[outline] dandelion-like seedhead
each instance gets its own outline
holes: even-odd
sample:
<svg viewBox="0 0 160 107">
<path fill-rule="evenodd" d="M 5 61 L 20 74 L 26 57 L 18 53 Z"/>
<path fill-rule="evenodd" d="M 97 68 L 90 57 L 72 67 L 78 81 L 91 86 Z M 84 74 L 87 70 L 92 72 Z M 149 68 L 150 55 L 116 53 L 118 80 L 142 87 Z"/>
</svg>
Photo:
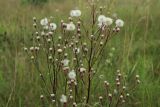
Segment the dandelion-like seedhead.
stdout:
<svg viewBox="0 0 160 107">
<path fill-rule="evenodd" d="M 39 21 L 34 16 L 33 21 L 34 32 L 33 35 L 33 44 L 29 48 L 25 47 L 24 49 L 28 54 L 32 61 L 35 66 L 36 70 L 39 72 L 42 83 L 42 88 L 44 93 L 43 98 L 43 102 L 45 98 L 50 99 L 46 103 L 50 102 L 55 106 L 59 105 L 60 101 L 65 107 L 69 107 L 71 106 L 75 107 L 81 103 L 85 105 L 92 105 L 92 100 L 95 101 L 96 95 L 98 93 L 91 93 L 91 88 L 100 86 L 99 82 L 107 78 L 103 73 L 101 75 L 97 76 L 99 72 L 99 64 L 104 64 L 101 61 L 105 47 L 109 40 L 114 36 L 120 31 L 120 27 L 123 27 L 124 23 L 121 19 L 114 20 L 111 16 L 106 16 L 102 14 L 102 7 L 99 12 L 97 12 L 95 6 L 91 4 L 92 13 L 89 17 L 90 21 L 85 21 L 85 19 L 81 18 L 82 12 L 77 9 L 70 11 L 70 16 L 67 21 L 65 20 L 61 20 L 60 23 L 56 22 L 52 17 L 48 18 L 44 18 Z M 115 86 L 112 90 L 111 85 L 108 81 L 104 81 L 105 94 L 100 95 L 101 93 L 98 94 L 98 101 L 103 106 L 105 98 L 109 102 L 113 101 L 113 99 L 120 98 L 122 102 L 126 102 L 126 96 L 129 96 L 129 93 L 123 92 L 129 88 L 124 84 L 120 71 L 117 71 L 117 76 L 115 80 Z M 110 57 L 105 62 L 112 65 L 113 52 L 115 51 L 115 48 L 111 48 L 111 52 L 107 54 Z M 140 83 L 139 77 L 136 75 L 136 84 Z M 95 80 L 98 81 L 98 86 L 92 86 Z M 94 98 L 90 95 L 95 95 Z M 41 68 L 45 66 L 45 69 Z M 121 88 L 124 91 L 120 91 Z"/>
<path fill-rule="evenodd" d="M 124 21 L 120 19 L 117 19 L 115 23 L 117 27 L 123 27 L 124 25 Z"/>
<path fill-rule="evenodd" d="M 73 70 L 69 72 L 68 75 L 69 79 L 74 80 L 76 79 L 76 74 L 74 70 Z"/>
<path fill-rule="evenodd" d="M 60 99 L 61 104 L 62 103 L 66 103 L 67 101 L 67 97 L 64 95 L 62 95 Z"/>
<path fill-rule="evenodd" d="M 81 11 L 77 9 L 75 10 L 71 10 L 70 12 L 70 16 L 73 17 L 80 17 L 81 15 Z"/>
</svg>

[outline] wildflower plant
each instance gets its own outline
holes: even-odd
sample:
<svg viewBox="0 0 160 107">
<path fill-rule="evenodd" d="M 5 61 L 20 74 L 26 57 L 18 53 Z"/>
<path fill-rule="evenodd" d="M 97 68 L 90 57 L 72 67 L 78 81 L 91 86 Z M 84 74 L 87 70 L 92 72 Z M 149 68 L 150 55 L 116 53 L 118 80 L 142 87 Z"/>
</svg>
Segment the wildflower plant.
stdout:
<svg viewBox="0 0 160 107">
<path fill-rule="evenodd" d="M 101 60 L 103 51 L 106 49 L 105 47 L 109 40 L 118 33 L 119 33 L 120 29 L 124 24 L 123 20 L 119 19 L 114 19 L 109 16 L 107 16 L 102 12 L 103 8 L 101 6 L 99 11 L 97 13 L 97 8 L 95 4 L 91 4 L 90 6 L 91 12 L 90 17 L 90 22 L 86 22 L 84 18 L 83 20 L 80 16 L 84 14 L 78 9 L 70 11 L 70 16 L 67 21 L 61 20 L 61 23 L 56 23 L 53 18 L 44 18 L 39 21 L 34 16 L 33 21 L 33 25 L 34 29 L 33 36 L 33 45 L 29 48 L 24 48 L 28 55 L 31 59 L 34 64 L 37 71 L 39 73 L 42 85 L 42 90 L 43 94 L 40 97 L 44 105 L 52 105 L 57 107 L 62 106 L 67 107 L 71 107 L 71 106 L 75 107 L 79 105 L 88 106 L 94 104 L 93 100 L 97 99 L 97 98 L 90 96 L 97 93 L 91 92 L 93 79 L 98 72 L 98 65 Z M 103 95 L 100 95 L 97 100 L 99 105 L 104 106 L 108 105 L 109 106 L 113 105 L 117 106 L 125 102 L 126 97 L 130 95 L 124 92 L 126 88 L 125 84 L 123 84 L 122 74 L 118 71 L 116 82 L 116 88 L 109 88 L 109 82 L 104 81 L 105 90 Z M 108 102 L 104 100 L 104 98 L 108 99 Z M 113 93 L 117 93 L 115 97 Z"/>
</svg>

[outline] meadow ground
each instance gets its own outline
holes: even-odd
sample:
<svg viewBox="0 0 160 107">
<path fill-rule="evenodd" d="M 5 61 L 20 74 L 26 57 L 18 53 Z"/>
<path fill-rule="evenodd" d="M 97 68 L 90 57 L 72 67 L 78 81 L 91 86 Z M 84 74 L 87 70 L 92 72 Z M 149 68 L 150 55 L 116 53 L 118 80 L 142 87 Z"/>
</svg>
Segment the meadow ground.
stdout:
<svg viewBox="0 0 160 107">
<path fill-rule="evenodd" d="M 119 37 L 114 38 L 108 43 L 107 48 L 108 52 L 113 46 L 116 49 L 111 60 L 111 63 L 107 64 L 101 64 L 101 71 L 98 75 L 104 75 L 104 77 L 99 79 L 105 80 L 106 78 L 111 81 L 113 81 L 112 76 L 115 71 L 119 69 L 123 72 L 128 75 L 139 74 L 141 82 L 137 89 L 131 93 L 132 98 L 132 102 L 129 102 L 129 106 L 134 107 L 160 107 L 160 11 L 160 0 L 100 0 L 99 5 L 106 5 L 106 11 L 109 11 L 111 13 L 115 13 L 125 21 L 125 25 L 120 34 L 118 34 Z M 33 66 L 26 58 L 25 54 L 23 51 L 24 44 L 30 44 L 29 39 L 31 35 L 32 27 L 32 17 L 34 16 L 40 19 L 44 17 L 54 16 L 57 22 L 61 20 L 61 18 L 67 19 L 69 11 L 77 6 L 85 13 L 87 9 L 84 2 L 86 0 L 70 0 L 50 1 L 42 6 L 37 6 L 29 4 L 25 4 L 18 0 L 0 0 L 0 66 L 0 107 L 40 107 L 40 101 L 39 97 L 41 93 L 40 89 L 39 80 L 36 72 L 34 71 Z M 101 62 L 105 61 L 109 53 L 103 52 L 104 56 L 106 56 Z M 82 17 L 87 18 L 87 14 L 83 14 Z"/>
</svg>

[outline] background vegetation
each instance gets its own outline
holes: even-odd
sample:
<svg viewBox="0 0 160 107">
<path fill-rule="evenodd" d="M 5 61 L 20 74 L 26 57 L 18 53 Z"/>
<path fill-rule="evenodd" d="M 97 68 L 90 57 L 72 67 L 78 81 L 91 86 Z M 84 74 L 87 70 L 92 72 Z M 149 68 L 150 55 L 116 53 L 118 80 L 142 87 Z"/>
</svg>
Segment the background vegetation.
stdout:
<svg viewBox="0 0 160 107">
<path fill-rule="evenodd" d="M 130 106 L 135 107 L 160 107 L 160 34 L 160 11 L 159 13 L 160 5 L 160 0 L 99 0 L 101 5 L 106 6 L 106 14 L 116 13 L 117 15 L 125 21 L 125 26 L 119 35 L 120 37 L 113 38 L 109 43 L 107 52 L 103 54 L 108 60 L 109 53 L 112 47 L 116 49 L 111 59 L 111 63 L 105 63 L 101 64 L 101 71 L 99 75 L 104 75 L 103 78 L 96 77 L 103 80 L 107 79 L 113 82 L 112 76 L 115 71 L 119 69 L 123 72 L 128 75 L 132 75 L 136 73 L 140 75 L 141 83 L 137 89 L 131 93 L 132 98 L 133 102 L 131 102 Z M 55 17 L 55 21 L 58 22 L 62 19 L 67 19 L 69 11 L 75 7 L 79 7 L 82 11 L 83 15 L 81 16 L 85 18 L 88 16 L 85 11 L 87 8 L 85 0 L 50 0 L 45 3 L 41 3 L 41 5 L 34 5 L 34 3 L 26 3 L 22 1 L 18 0 L 0 0 L 0 66 L 0 107 L 39 107 L 40 105 L 39 97 L 41 93 L 40 89 L 39 80 L 37 73 L 33 70 L 33 66 L 30 62 L 30 60 L 26 60 L 26 57 L 23 51 L 24 44 L 29 44 L 29 38 L 32 33 L 32 17 L 35 16 L 40 19 L 46 16 L 48 17 L 51 16 Z M 107 62 L 104 58 L 102 62 Z M 132 82 L 130 79 L 128 81 Z"/>
</svg>

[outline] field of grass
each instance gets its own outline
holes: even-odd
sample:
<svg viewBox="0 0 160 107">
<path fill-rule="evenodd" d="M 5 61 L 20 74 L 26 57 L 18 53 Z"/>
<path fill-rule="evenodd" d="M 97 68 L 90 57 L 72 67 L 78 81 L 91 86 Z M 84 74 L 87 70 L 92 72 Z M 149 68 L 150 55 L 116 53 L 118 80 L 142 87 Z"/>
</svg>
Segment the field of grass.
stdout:
<svg viewBox="0 0 160 107">
<path fill-rule="evenodd" d="M 101 71 L 98 74 L 96 79 L 101 80 L 100 84 L 102 84 L 104 80 L 114 81 L 114 75 L 116 70 L 119 69 L 126 75 L 131 76 L 137 73 L 140 77 L 141 82 L 137 88 L 130 93 L 131 97 L 128 103 L 125 107 L 160 107 L 160 11 L 160 0 L 99 0 L 99 6 L 106 6 L 105 12 L 110 15 L 116 13 L 120 18 L 124 20 L 125 24 L 120 33 L 110 41 L 108 42 L 106 51 L 103 54 L 104 58 L 103 58 L 99 67 Z M 59 23 L 62 19 L 66 20 L 68 18 L 70 10 L 78 6 L 82 13 L 82 18 L 87 18 L 87 11 L 86 0 L 62 0 L 58 1 L 50 0 L 46 4 L 42 5 L 37 5 L 25 4 L 18 0 L 0 0 L 0 67 L 0 107 L 41 107 L 40 96 L 42 92 L 41 91 L 39 76 L 35 70 L 33 65 L 26 55 L 22 48 L 26 45 L 31 46 L 30 38 L 31 38 L 33 29 L 32 24 L 33 24 L 32 19 L 34 16 L 40 19 L 51 16 L 55 17 L 55 22 Z M 112 47 L 116 47 L 112 58 L 108 59 Z M 127 82 L 132 82 L 132 78 L 128 78 Z M 106 63 L 106 59 L 111 60 L 111 63 Z M 103 75 L 103 77 L 99 78 L 99 75 Z M 97 87 L 102 91 L 101 87 Z M 91 96 L 97 97 L 95 94 Z M 97 84 L 96 81 L 92 84 Z"/>
</svg>

